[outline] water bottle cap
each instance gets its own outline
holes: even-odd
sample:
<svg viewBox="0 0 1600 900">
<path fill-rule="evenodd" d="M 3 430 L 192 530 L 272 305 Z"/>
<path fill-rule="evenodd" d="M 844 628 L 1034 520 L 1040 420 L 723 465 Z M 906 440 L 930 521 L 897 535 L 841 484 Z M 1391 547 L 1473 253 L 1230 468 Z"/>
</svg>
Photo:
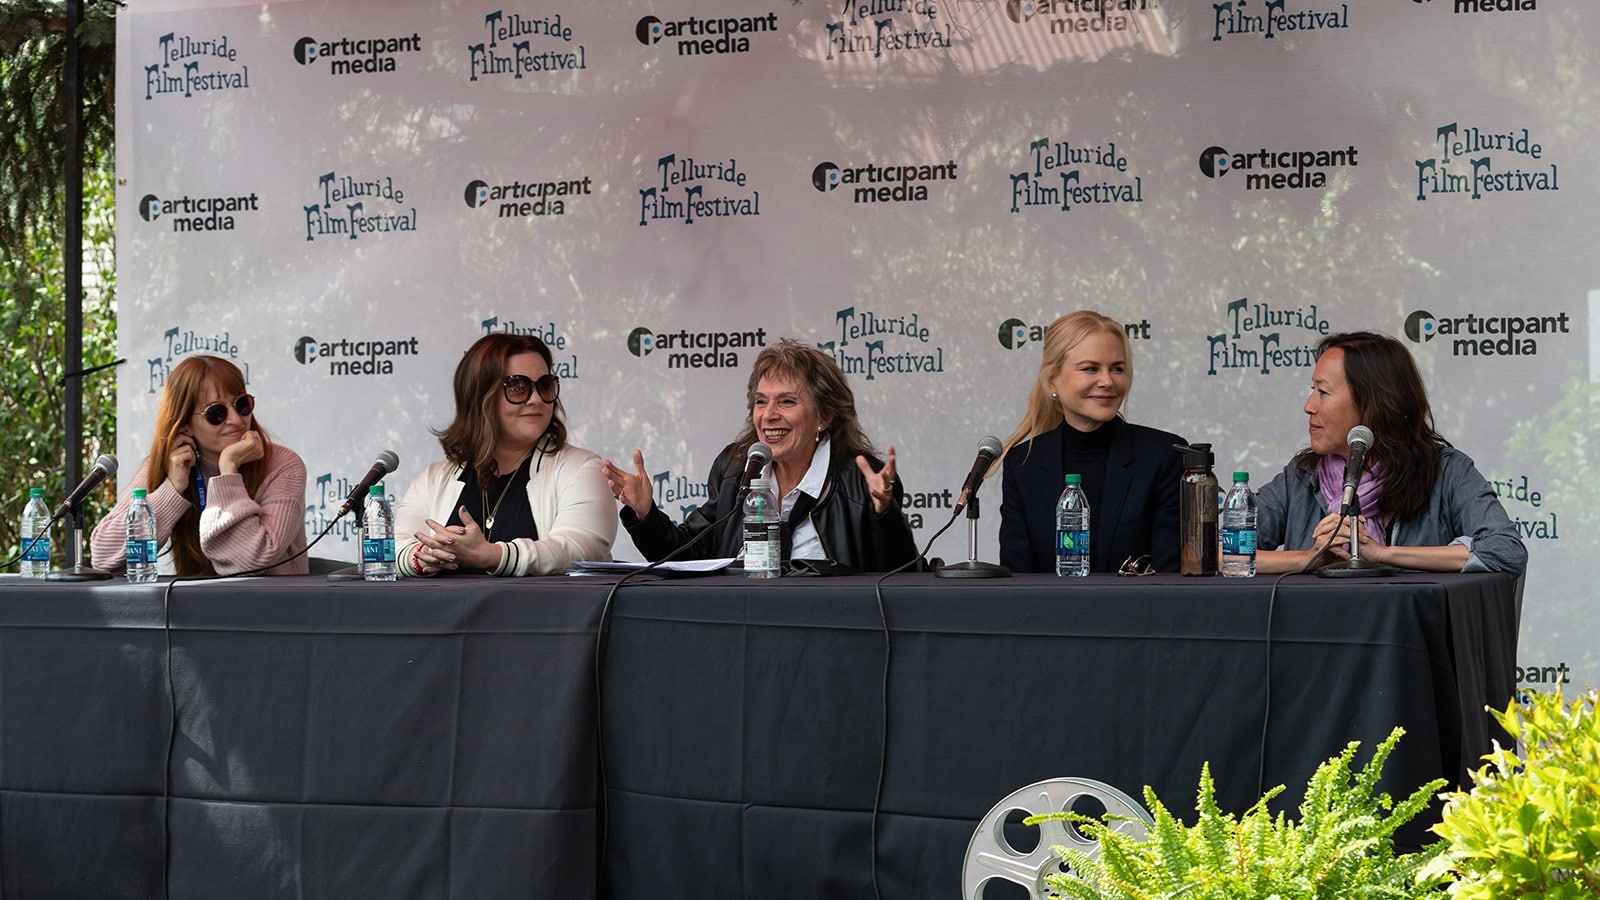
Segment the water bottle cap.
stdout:
<svg viewBox="0 0 1600 900">
<path fill-rule="evenodd" d="M 1180 452 L 1185 468 L 1209 468 L 1216 462 L 1211 443 L 1195 443 L 1190 445 L 1175 444 L 1173 448 Z"/>
<path fill-rule="evenodd" d="M 1248 483 L 1249 479 L 1248 473 L 1243 471 L 1237 471 L 1233 473 L 1233 481 L 1236 483 Z"/>
<path fill-rule="evenodd" d="M 376 485 L 372 485 L 369 489 L 369 496 L 382 496 L 384 493 L 384 487 L 380 484 Z"/>
<path fill-rule="evenodd" d="M 145 499 L 147 495 L 147 490 L 143 488 L 137 488 L 132 490 L 132 497 L 137 500 L 140 499 Z"/>
<path fill-rule="evenodd" d="M 1067 474 L 1064 478 L 1065 484 L 1081 484 L 1082 480 L 1081 475 L 1077 474 Z"/>
<path fill-rule="evenodd" d="M 42 498 L 44 493 L 43 488 L 35 487 L 29 489 L 29 499 Z"/>
<path fill-rule="evenodd" d="M 750 489 L 754 490 L 759 489 L 766 489 L 770 487 L 770 480 L 765 477 L 756 477 L 751 479 L 750 484 Z"/>
</svg>

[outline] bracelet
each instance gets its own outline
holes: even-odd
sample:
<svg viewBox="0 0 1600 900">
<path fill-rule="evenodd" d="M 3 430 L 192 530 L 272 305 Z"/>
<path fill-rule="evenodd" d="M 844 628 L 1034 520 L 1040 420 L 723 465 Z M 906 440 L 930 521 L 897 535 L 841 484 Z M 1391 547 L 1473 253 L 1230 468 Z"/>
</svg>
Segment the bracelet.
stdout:
<svg viewBox="0 0 1600 900">
<path fill-rule="evenodd" d="M 410 560 L 411 564 L 412 574 L 422 576 L 422 562 L 420 554 L 420 545 L 413 549 Z"/>
</svg>

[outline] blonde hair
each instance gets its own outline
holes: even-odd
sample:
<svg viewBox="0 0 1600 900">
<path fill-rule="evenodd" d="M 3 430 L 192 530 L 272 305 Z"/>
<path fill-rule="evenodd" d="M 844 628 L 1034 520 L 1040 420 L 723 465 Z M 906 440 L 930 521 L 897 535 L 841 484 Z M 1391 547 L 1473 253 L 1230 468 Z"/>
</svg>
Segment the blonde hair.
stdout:
<svg viewBox="0 0 1600 900">
<path fill-rule="evenodd" d="M 1051 385 L 1065 364 L 1068 354 L 1084 340 L 1097 333 L 1112 334 L 1118 339 L 1126 362 L 1127 383 L 1131 390 L 1133 375 L 1132 347 L 1124 326 L 1115 320 L 1091 310 L 1081 310 L 1059 317 L 1048 327 L 1043 344 L 1041 363 L 1029 396 L 1027 409 L 1021 422 L 1005 441 L 1000 458 L 991 469 L 990 475 L 996 470 L 1010 449 L 1023 441 L 1057 428 L 1065 419 L 1058 399 L 1051 396 Z"/>
</svg>

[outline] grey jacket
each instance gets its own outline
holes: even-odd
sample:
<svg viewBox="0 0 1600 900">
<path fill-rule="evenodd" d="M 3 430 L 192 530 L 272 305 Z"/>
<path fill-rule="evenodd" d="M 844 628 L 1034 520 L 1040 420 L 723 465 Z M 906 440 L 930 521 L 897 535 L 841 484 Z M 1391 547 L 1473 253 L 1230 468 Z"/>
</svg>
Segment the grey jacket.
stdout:
<svg viewBox="0 0 1600 900">
<path fill-rule="evenodd" d="M 1408 520 L 1390 523 L 1387 543 L 1406 546 L 1441 546 L 1459 542 L 1469 550 L 1469 558 L 1462 571 L 1501 571 L 1520 575 L 1527 563 L 1527 550 L 1494 491 L 1466 454 L 1449 447 L 1442 448 L 1440 469 L 1425 510 Z M 1258 493 L 1258 548 L 1265 550 L 1305 550 L 1312 549 L 1312 536 L 1319 521 L 1328 514 L 1315 471 L 1299 472 L 1293 460 Z"/>
</svg>

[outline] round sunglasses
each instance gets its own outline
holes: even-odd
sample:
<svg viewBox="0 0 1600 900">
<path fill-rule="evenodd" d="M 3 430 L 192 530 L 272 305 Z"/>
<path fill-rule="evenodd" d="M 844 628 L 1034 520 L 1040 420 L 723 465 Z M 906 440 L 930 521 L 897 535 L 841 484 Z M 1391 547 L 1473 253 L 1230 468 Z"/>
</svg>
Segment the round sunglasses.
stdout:
<svg viewBox="0 0 1600 900">
<path fill-rule="evenodd" d="M 250 416 L 253 411 L 254 397 L 248 394 L 243 394 L 233 400 L 231 404 L 223 402 L 217 402 L 196 413 L 204 418 L 210 425 L 221 426 L 226 420 L 229 405 L 242 418 Z"/>
<path fill-rule="evenodd" d="M 560 388 L 560 379 L 552 374 L 547 374 L 535 380 L 523 375 L 509 375 L 503 379 L 501 385 L 503 395 L 506 401 L 515 405 L 521 405 L 528 402 L 536 390 L 542 401 L 553 404 L 559 396 Z"/>
</svg>

